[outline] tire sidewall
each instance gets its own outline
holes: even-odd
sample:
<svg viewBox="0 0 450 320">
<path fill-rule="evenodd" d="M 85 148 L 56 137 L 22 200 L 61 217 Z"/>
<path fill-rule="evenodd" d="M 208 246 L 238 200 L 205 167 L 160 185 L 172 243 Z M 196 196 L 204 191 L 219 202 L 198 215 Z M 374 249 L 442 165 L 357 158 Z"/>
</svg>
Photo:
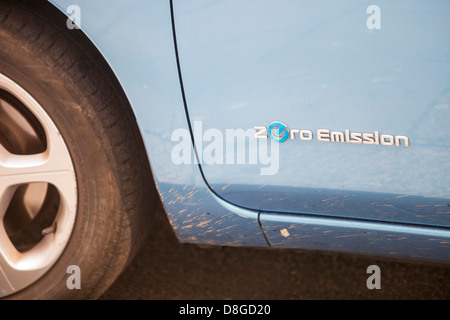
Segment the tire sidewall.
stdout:
<svg viewBox="0 0 450 320">
<path fill-rule="evenodd" d="M 86 99 L 74 80 L 67 77 L 64 72 L 59 72 L 57 66 L 47 61 L 15 39 L 2 38 L 2 46 L 0 46 L 0 72 L 16 82 L 30 94 L 43 108 L 56 125 L 64 140 L 71 156 L 76 176 L 77 188 L 77 212 L 74 228 L 68 244 L 60 258 L 45 275 L 29 287 L 9 297 L 15 299 L 35 299 L 95 298 L 111 284 L 103 282 L 105 264 L 113 255 L 105 253 L 108 244 L 117 241 L 120 225 L 120 198 L 113 165 L 110 160 L 108 141 L 104 139 L 104 132 L 91 107 L 91 102 Z M 67 270 L 72 264 L 81 268 L 81 289 L 68 289 L 66 282 L 70 275 Z M 119 273 L 122 266 L 116 266 L 112 260 L 110 273 Z M 90 283 L 89 287 L 83 291 L 83 283 Z"/>
</svg>

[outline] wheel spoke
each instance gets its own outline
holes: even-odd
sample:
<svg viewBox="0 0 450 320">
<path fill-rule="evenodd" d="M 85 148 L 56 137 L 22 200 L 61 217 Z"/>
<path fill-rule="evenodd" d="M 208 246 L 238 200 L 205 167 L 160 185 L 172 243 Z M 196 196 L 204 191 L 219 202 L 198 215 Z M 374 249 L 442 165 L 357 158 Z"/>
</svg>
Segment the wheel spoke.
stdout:
<svg viewBox="0 0 450 320">
<path fill-rule="evenodd" d="M 14 246 L 9 239 L 4 228 L 3 224 L 0 224 L 0 295 L 8 294 L 22 288 L 45 273 L 54 261 L 55 258 L 51 251 L 56 245 L 56 238 L 51 236 L 45 238 L 34 248 L 30 252 L 24 253 L 19 252 Z"/>
<path fill-rule="evenodd" d="M 16 186 L 11 186 L 3 181 L 1 177 L 0 178 L 0 222 L 1 222 L 5 214 L 11 200 L 16 190 Z"/>
<path fill-rule="evenodd" d="M 37 173 L 42 173 L 54 171 L 69 170 L 73 170 L 71 164 L 70 156 L 67 151 L 61 138 L 50 141 L 49 146 L 46 151 L 38 154 L 22 155 L 12 154 L 0 144 L 0 176 L 9 176 Z"/>
<path fill-rule="evenodd" d="M 69 156 L 66 150 L 60 150 L 58 154 L 56 150 L 50 149 L 43 153 L 30 155 L 17 155 L 9 153 L 4 147 L 0 145 L 0 219 L 4 215 L 7 207 L 16 187 L 21 184 L 37 182 L 45 182 L 53 184 L 63 193 L 66 189 L 70 196 L 74 192 L 67 188 L 67 181 L 74 180 L 74 175 Z"/>
<path fill-rule="evenodd" d="M 8 294 L 15 291 L 18 285 L 17 280 L 20 279 L 21 273 L 20 271 L 13 267 L 13 261 L 17 260 L 20 254 L 13 245 L 8 237 L 4 228 L 3 223 L 0 223 L 0 289 L 3 294 Z"/>
</svg>

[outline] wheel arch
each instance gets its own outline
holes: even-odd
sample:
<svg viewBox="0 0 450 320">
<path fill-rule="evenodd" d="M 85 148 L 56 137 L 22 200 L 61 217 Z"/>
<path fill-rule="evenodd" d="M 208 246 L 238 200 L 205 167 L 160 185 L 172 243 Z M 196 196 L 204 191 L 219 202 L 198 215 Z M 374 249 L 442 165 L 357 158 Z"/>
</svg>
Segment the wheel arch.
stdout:
<svg viewBox="0 0 450 320">
<path fill-rule="evenodd" d="M 133 116 L 142 138 L 141 127 L 137 121 L 136 115 L 129 97 L 125 91 L 119 77 L 107 57 L 102 51 L 101 46 L 90 36 L 88 31 L 81 26 L 78 26 L 72 29 L 68 27 L 70 16 L 69 12 L 62 6 L 57 4 L 56 1 L 46 0 L 39 2 L 31 1 L 27 1 L 27 6 L 31 5 L 36 14 L 41 15 L 45 18 L 51 19 L 55 21 L 54 26 L 59 28 L 60 31 L 64 32 L 73 43 L 84 50 L 97 63 L 97 67 L 100 67 L 105 74 L 105 76 L 115 89 L 115 96 L 121 99 L 124 104 L 128 105 Z"/>
<path fill-rule="evenodd" d="M 80 9 L 80 27 L 84 37 L 107 64 L 128 100 L 143 139 L 154 181 L 165 211 L 176 235 L 180 241 L 185 242 L 221 245 L 231 245 L 268 246 L 258 222 L 258 212 L 236 207 L 222 200 L 215 195 L 204 181 L 198 164 L 194 161 L 188 164 L 175 164 L 171 159 L 172 148 L 179 142 L 172 139 L 173 133 L 180 130 L 184 132 L 189 145 L 193 148 L 189 126 L 182 97 L 173 36 L 170 2 L 152 2 L 130 1 L 109 6 L 107 1 L 96 1 L 80 0 L 76 1 L 60 0 L 50 0 L 64 18 L 69 16 L 67 9 L 75 3 Z"/>
</svg>

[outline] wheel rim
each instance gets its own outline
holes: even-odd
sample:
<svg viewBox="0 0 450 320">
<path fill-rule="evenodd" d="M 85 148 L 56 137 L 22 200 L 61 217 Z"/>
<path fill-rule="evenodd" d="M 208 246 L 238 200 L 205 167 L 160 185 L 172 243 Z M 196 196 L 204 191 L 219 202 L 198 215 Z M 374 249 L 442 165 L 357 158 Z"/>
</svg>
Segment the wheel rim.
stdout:
<svg viewBox="0 0 450 320">
<path fill-rule="evenodd" d="M 0 73 L 0 89 L 5 95 L 9 94 L 20 102 L 15 105 L 0 95 L 0 118 L 8 119 L 3 134 L 0 130 L 0 181 L 0 297 L 12 294 L 27 287 L 39 279 L 51 268 L 61 255 L 68 242 L 74 226 L 77 209 L 77 189 L 75 173 L 71 157 L 65 142 L 55 124 L 38 102 L 19 85 L 4 75 Z M 21 235 L 18 231 L 14 234 L 11 230 L 25 230 L 33 224 L 44 229 L 38 240 L 25 239 L 29 234 Z M 18 219 L 19 213 L 12 208 L 13 203 L 22 203 L 23 211 L 28 213 L 28 219 Z M 20 249 L 16 241 L 17 234 L 27 243 L 27 247 Z M 51 221 L 50 225 L 40 225 L 33 222 L 37 220 Z M 41 136 L 41 149 L 32 147 L 38 141 Z M 20 149 L 20 145 L 26 146 L 23 152 L 10 151 Z M 18 222 L 19 227 L 15 229 L 10 221 Z M 57 199 L 52 206 L 48 205 L 53 198 Z M 23 133 L 18 139 L 14 132 Z M 53 216 L 47 213 L 53 210 Z M 29 130 L 34 127 L 34 133 Z"/>
</svg>

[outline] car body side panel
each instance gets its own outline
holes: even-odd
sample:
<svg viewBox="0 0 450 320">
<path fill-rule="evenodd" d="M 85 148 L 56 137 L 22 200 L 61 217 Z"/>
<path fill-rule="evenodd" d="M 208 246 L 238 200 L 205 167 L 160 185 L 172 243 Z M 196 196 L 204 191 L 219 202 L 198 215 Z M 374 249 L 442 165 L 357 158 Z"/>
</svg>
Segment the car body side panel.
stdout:
<svg viewBox="0 0 450 320">
<path fill-rule="evenodd" d="M 77 5 L 81 14 L 80 24 L 81 28 L 103 55 L 116 75 L 124 90 L 132 107 L 142 134 L 158 191 L 174 231 L 181 241 L 221 245 L 268 246 L 258 222 L 258 212 L 239 208 L 227 204 L 213 194 L 204 181 L 197 164 L 185 165 L 177 165 L 171 159 L 171 153 L 176 142 L 172 141 L 172 132 L 177 130 L 188 134 L 188 147 L 192 148 L 187 120 L 180 89 L 173 38 L 169 1 L 149 1 L 135 0 L 131 1 L 87 0 L 57 0 L 52 1 L 66 15 L 68 6 Z"/>
<path fill-rule="evenodd" d="M 433 260 L 437 262 L 450 263 L 450 230 L 444 228 L 422 227 L 398 224 L 372 222 L 361 220 L 350 220 L 335 218 L 327 218 L 308 215 L 291 215 L 276 213 L 262 213 L 261 218 L 261 224 L 272 247 L 279 248 L 292 248 L 299 247 L 311 250 L 322 250 L 342 252 L 349 252 L 359 254 L 365 254 L 369 252 L 374 255 L 399 258 L 407 258 L 413 260 Z"/>
<path fill-rule="evenodd" d="M 197 147 L 203 139 L 203 153 L 213 143 L 204 138 L 207 130 L 219 130 L 229 146 L 225 133 L 229 129 L 253 130 L 254 126 L 266 126 L 273 121 L 282 121 L 291 129 L 310 129 L 314 138 L 310 141 L 288 139 L 279 144 L 279 159 L 276 174 L 262 176 L 260 163 L 233 164 L 203 161 L 202 168 L 207 183 L 223 198 L 240 206 L 263 211 L 309 214 L 450 227 L 450 125 L 450 40 L 450 2 L 445 0 L 427 1 L 418 0 L 376 1 L 380 9 L 381 29 L 369 29 L 366 24 L 373 12 L 367 10 L 372 3 L 368 1 L 351 0 L 339 1 L 328 0 L 308 1 L 235 0 L 223 1 L 207 0 L 185 1 L 174 0 L 179 52 L 184 87 L 192 125 L 201 124 L 204 135 L 194 135 Z M 318 129 L 340 132 L 398 135 L 409 137 L 410 147 L 318 141 Z M 256 139 L 250 135 L 246 151 L 251 152 L 250 146 Z"/>
<path fill-rule="evenodd" d="M 192 138 L 183 102 L 175 55 L 169 1 L 129 1 L 125 2 L 104 0 L 93 1 L 85 0 L 52 0 L 54 4 L 66 15 L 69 5 L 77 5 L 81 10 L 81 28 L 107 60 L 122 86 L 134 111 L 144 141 L 158 191 L 175 233 L 180 241 L 205 244 L 266 247 L 268 246 L 328 250 L 333 249 L 334 238 L 321 237 L 319 231 L 307 241 L 300 240 L 305 229 L 313 229 L 318 226 L 345 229 L 345 236 L 357 235 L 359 240 L 367 242 L 371 245 L 360 246 L 354 241 L 345 242 L 345 247 L 339 247 L 340 251 L 373 254 L 390 255 L 382 248 L 389 248 L 393 240 L 389 235 L 395 230 L 413 234 L 412 238 L 430 240 L 423 243 L 415 242 L 409 246 L 415 246 L 429 250 L 429 254 L 418 256 L 424 259 L 443 260 L 441 247 L 448 245 L 446 233 L 439 232 L 432 234 L 429 229 L 421 227 L 408 229 L 396 224 L 376 223 L 379 237 L 366 237 L 361 227 L 351 219 L 341 219 L 338 223 L 333 219 L 314 216 L 314 220 L 303 220 L 278 213 L 265 213 L 236 206 L 217 195 L 217 190 L 208 186 L 203 177 L 200 166 L 194 162 L 190 164 L 176 164 L 172 158 L 172 153 L 179 140 L 173 138 L 174 132 L 188 133 L 189 137 L 185 142 L 192 149 Z M 404 250 L 396 243 L 399 257 L 416 256 L 411 250 Z M 280 231 L 289 227 L 290 237 Z M 370 231 L 374 224 L 364 225 Z"/>
</svg>

